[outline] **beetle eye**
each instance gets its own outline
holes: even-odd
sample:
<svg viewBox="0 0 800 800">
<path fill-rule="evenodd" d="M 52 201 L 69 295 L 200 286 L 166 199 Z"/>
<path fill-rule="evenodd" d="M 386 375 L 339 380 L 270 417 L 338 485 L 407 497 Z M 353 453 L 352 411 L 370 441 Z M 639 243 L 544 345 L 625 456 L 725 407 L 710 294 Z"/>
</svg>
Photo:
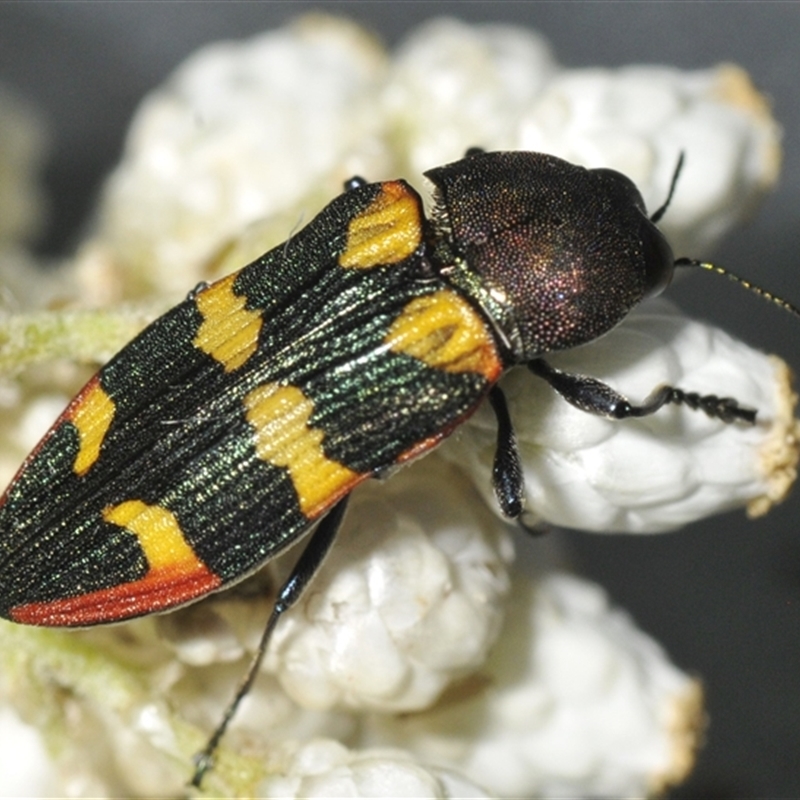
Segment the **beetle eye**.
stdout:
<svg viewBox="0 0 800 800">
<path fill-rule="evenodd" d="M 650 297 L 661 293 L 670 284 L 674 270 L 674 257 L 672 249 L 661 231 L 648 219 L 644 218 L 642 222 L 640 233 L 643 250 L 645 277 L 644 297 Z"/>
<path fill-rule="evenodd" d="M 670 283 L 674 269 L 674 256 L 671 248 L 663 234 L 648 217 L 644 201 L 636 185 L 626 176 L 612 169 L 603 168 L 589 170 L 593 175 L 601 177 L 602 181 L 618 195 L 620 206 L 626 202 L 637 209 L 642 215 L 639 232 L 643 252 L 644 270 L 644 297 L 654 296 L 662 292 Z"/>
</svg>

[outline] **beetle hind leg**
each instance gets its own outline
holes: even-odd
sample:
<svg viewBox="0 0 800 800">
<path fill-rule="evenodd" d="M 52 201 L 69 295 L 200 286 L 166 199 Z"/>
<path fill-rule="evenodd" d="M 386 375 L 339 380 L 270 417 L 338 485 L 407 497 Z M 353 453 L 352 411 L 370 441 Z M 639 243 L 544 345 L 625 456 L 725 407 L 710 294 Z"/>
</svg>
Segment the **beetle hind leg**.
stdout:
<svg viewBox="0 0 800 800">
<path fill-rule="evenodd" d="M 255 680 L 273 632 L 281 616 L 293 606 L 317 572 L 330 548 L 341 525 L 349 497 L 346 496 L 324 517 L 315 530 L 288 578 L 280 590 L 254 655 L 242 680 L 226 710 L 221 721 L 203 749 L 194 758 L 195 769 L 191 781 L 193 787 L 199 788 L 206 773 L 212 767 L 215 753 L 241 702 L 250 690 Z"/>
</svg>

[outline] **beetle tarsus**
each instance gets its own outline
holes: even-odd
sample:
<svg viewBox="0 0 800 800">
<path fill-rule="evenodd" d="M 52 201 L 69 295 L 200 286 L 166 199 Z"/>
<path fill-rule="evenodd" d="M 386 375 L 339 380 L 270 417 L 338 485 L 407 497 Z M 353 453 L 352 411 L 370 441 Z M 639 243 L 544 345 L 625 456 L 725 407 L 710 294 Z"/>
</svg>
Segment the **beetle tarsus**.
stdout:
<svg viewBox="0 0 800 800">
<path fill-rule="evenodd" d="M 694 410 L 701 410 L 708 416 L 726 423 L 731 423 L 739 421 L 752 425 L 756 422 L 757 413 L 755 409 L 740 406 L 736 398 L 726 397 L 721 398 L 716 395 L 703 395 L 693 392 L 686 392 L 678 388 L 667 386 L 658 391 L 669 394 L 665 402 L 680 405 L 684 405 Z"/>
<path fill-rule="evenodd" d="M 667 404 L 684 405 L 693 410 L 700 410 L 711 418 L 727 423 L 742 422 L 751 425 L 756 423 L 757 410 L 740 406 L 736 399 L 729 397 L 720 398 L 716 395 L 701 395 L 695 392 L 687 392 L 679 388 L 667 385 L 657 388 L 641 405 L 632 404 L 626 397 L 598 379 L 583 375 L 567 373 L 553 367 L 542 359 L 535 359 L 527 364 L 531 372 L 547 381 L 553 389 L 572 405 L 586 412 L 614 419 L 638 418 L 651 415 Z"/>
</svg>

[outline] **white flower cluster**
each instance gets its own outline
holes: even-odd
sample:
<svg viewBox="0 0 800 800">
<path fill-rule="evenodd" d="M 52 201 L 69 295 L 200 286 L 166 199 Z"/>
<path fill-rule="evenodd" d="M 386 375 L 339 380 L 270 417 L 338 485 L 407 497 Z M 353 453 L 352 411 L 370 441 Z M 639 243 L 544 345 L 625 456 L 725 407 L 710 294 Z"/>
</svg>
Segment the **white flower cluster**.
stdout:
<svg viewBox="0 0 800 800">
<path fill-rule="evenodd" d="M 757 426 L 724 426 L 700 413 L 690 413 L 674 405 L 652 416 L 618 422 L 587 414 L 559 399 L 547 385 L 524 370 L 513 371 L 501 382 L 514 420 L 524 466 L 529 523 L 542 522 L 600 532 L 648 533 L 672 530 L 699 518 L 746 504 L 750 513 L 757 516 L 785 497 L 795 477 L 797 424 L 792 415 L 794 402 L 787 365 L 739 343 L 719 329 L 685 318 L 664 300 L 655 300 L 633 311 L 622 325 L 589 345 L 547 357 L 554 367 L 603 379 L 637 403 L 664 382 L 705 394 L 723 390 L 760 413 Z M 491 504 L 491 469 L 497 426 L 490 409 L 481 408 L 472 420 L 445 443 L 439 453 L 470 470 Z"/>
<path fill-rule="evenodd" d="M 334 708 L 410 711 L 429 707 L 455 678 L 476 671 L 484 661 L 502 623 L 502 606 L 510 585 L 506 567 L 514 555 L 508 532 L 473 491 L 470 482 L 453 467 L 433 456 L 401 472 L 385 483 L 363 486 L 355 492 L 344 530 L 323 568 L 275 636 L 264 668 L 276 675 L 287 694 L 304 708 L 326 710 Z M 161 630 L 183 660 L 200 666 L 242 654 L 231 649 L 231 630 L 252 647 L 261 634 L 268 607 L 248 616 L 245 626 L 239 602 L 225 608 L 225 594 L 216 605 L 216 623 L 210 623 L 207 611 L 200 614 L 192 607 L 161 618 Z M 292 558 L 278 560 L 276 570 L 289 566 Z M 204 619 L 188 626 L 185 617 Z M 289 575 L 277 574 L 275 584 Z"/>
<path fill-rule="evenodd" d="M 434 21 L 410 37 L 393 60 L 355 25 L 324 17 L 311 17 L 243 43 L 212 44 L 188 60 L 162 88 L 146 98 L 132 124 L 123 161 L 108 180 L 91 261 L 120 265 L 126 292 L 153 288 L 182 295 L 186 287 L 208 278 L 214 257 L 249 224 L 277 214 L 265 237 L 273 245 L 310 218 L 354 173 L 374 180 L 403 177 L 425 192 L 421 171 L 459 158 L 469 146 L 546 151 L 588 167 L 609 166 L 629 175 L 653 209 L 663 203 L 681 150 L 688 160 L 664 227 L 679 252 L 697 256 L 741 218 L 776 180 L 780 161 L 779 133 L 764 101 L 742 71 L 729 65 L 691 74 L 668 68 L 634 67 L 613 71 L 560 69 L 542 38 L 531 32 L 506 26 L 471 26 L 451 20 Z"/>
<path fill-rule="evenodd" d="M 451 771 L 437 767 L 423 768 L 403 751 L 377 749 L 352 753 L 338 743 L 328 740 L 312 740 L 298 748 L 287 760 L 287 768 L 283 774 L 267 778 L 257 787 L 256 796 L 266 798 L 369 798 L 388 797 L 475 800 L 492 797 L 480 788 Z"/>
<path fill-rule="evenodd" d="M 499 797 L 573 797 L 578 790 L 596 797 L 633 797 L 660 792 L 685 774 L 701 727 L 702 700 L 700 687 L 669 663 L 660 647 L 636 629 L 626 614 L 610 609 L 602 589 L 564 573 L 554 572 L 538 581 L 519 575 L 514 582 L 503 635 L 478 677 L 455 688 L 453 699 L 426 712 L 397 719 L 374 715 L 368 722 L 366 738 L 371 743 L 400 745 L 425 760 L 453 765 L 488 786 Z"/>
<path fill-rule="evenodd" d="M 107 183 L 94 234 L 67 270 L 76 296 L 100 308 L 15 314 L 2 329 L 10 398 L 0 421 L 5 478 L 47 426 L 80 372 L 75 363 L 99 359 L 156 311 L 197 283 L 236 267 L 305 224 L 353 173 L 372 179 L 406 177 L 424 191 L 420 170 L 459 158 L 467 146 L 545 150 L 590 166 L 610 166 L 631 175 L 653 208 L 663 203 L 680 150 L 689 158 L 668 215 L 670 237 L 693 256 L 737 222 L 775 180 L 779 162 L 778 129 L 745 74 L 730 65 L 698 73 L 640 67 L 611 71 L 561 69 L 540 37 L 525 30 L 441 20 L 426 25 L 391 56 L 355 25 L 325 17 L 312 17 L 245 42 L 213 45 L 197 53 L 143 103 L 132 126 L 124 158 Z M 535 573 L 511 573 L 513 531 L 486 504 L 495 427 L 490 415 L 480 412 L 438 451 L 384 482 L 360 486 L 332 554 L 301 600 L 279 625 L 258 681 L 225 739 L 202 790 L 213 795 L 281 797 L 648 796 L 681 781 L 691 768 L 703 721 L 700 688 L 595 587 L 558 569 L 545 541 Z M 646 305 L 605 339 L 553 359 L 555 366 L 600 377 L 638 401 L 663 381 L 701 392 L 725 392 L 760 410 L 757 427 L 728 426 L 673 406 L 650 418 L 615 423 L 576 411 L 522 369 L 503 379 L 521 445 L 531 518 L 593 530 L 660 531 L 739 505 L 760 513 L 782 498 L 794 478 L 798 435 L 785 366 L 704 325 L 688 321 L 663 302 Z M 217 723 L 267 618 L 271 597 L 295 556 L 292 552 L 237 587 L 177 612 L 108 629 L 69 633 L 0 625 L 0 736 L 19 767 L 28 756 L 36 766 L 29 774 L 0 767 L 0 794 L 92 796 L 179 794 L 190 772 L 190 758 Z M 68 359 L 46 375 L 30 366 L 54 356 Z M 136 312 L 113 303 L 140 300 Z"/>
</svg>

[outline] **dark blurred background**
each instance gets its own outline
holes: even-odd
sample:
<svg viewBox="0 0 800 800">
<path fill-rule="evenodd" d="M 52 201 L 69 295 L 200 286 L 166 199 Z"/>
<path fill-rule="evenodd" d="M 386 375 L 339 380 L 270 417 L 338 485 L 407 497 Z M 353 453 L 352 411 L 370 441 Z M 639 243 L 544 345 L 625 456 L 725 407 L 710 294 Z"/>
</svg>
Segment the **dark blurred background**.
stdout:
<svg viewBox="0 0 800 800">
<path fill-rule="evenodd" d="M 206 41 L 247 36 L 278 25 L 304 11 L 319 9 L 356 18 L 392 46 L 421 21 L 447 13 L 465 20 L 514 22 L 540 30 L 550 41 L 560 62 L 567 66 L 617 66 L 634 62 L 663 63 L 691 69 L 731 60 L 744 66 L 773 104 L 774 113 L 784 128 L 785 160 L 781 183 L 752 222 L 731 235 L 715 255 L 716 260 L 798 303 L 800 291 L 800 4 L 779 2 L 409 2 L 27 2 L 0 2 L 0 80 L 46 113 L 53 134 L 54 152 L 44 177 L 53 202 L 50 223 L 38 246 L 47 254 L 69 253 L 104 176 L 119 156 L 127 124 L 140 98 L 159 83 L 189 53 Z M 643 629 L 662 642 L 678 665 L 704 678 L 711 720 L 707 743 L 691 781 L 670 796 L 677 798 L 800 798 L 800 539 L 796 520 L 800 514 L 800 495 L 762 520 L 750 523 L 741 512 L 713 519 L 673 534 L 647 537 L 564 534 L 582 572 L 606 586 L 615 602 L 630 611 Z M 800 365 L 800 323 L 723 281 L 697 274 L 670 293 L 692 315 L 712 320 L 748 341 Z"/>
</svg>

